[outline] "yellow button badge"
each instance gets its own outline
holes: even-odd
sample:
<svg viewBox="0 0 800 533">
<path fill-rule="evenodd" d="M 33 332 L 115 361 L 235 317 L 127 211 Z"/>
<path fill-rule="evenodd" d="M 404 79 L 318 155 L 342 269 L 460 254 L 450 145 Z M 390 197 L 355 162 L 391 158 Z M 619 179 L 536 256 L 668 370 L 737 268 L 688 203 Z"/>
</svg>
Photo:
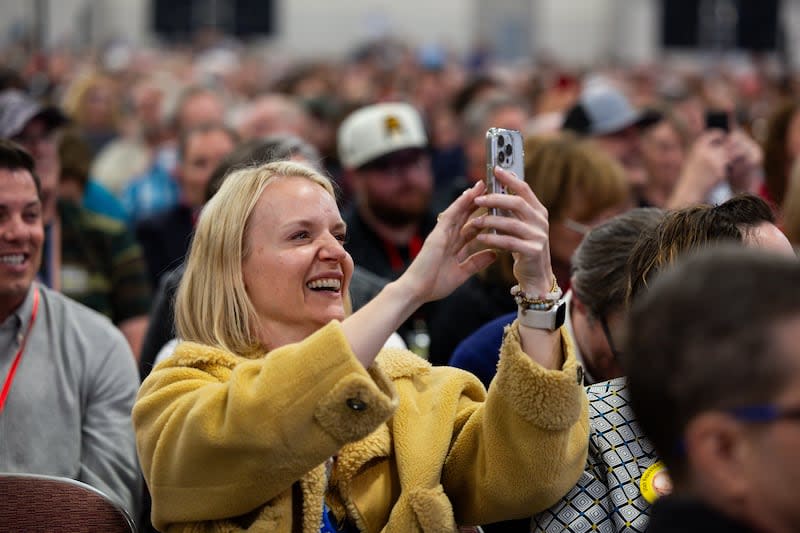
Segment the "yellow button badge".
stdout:
<svg viewBox="0 0 800 533">
<path fill-rule="evenodd" d="M 672 493 L 672 483 L 665 466 L 662 461 L 658 461 L 647 468 L 641 478 L 639 483 L 640 491 L 645 500 L 652 504 L 660 497 Z"/>
</svg>

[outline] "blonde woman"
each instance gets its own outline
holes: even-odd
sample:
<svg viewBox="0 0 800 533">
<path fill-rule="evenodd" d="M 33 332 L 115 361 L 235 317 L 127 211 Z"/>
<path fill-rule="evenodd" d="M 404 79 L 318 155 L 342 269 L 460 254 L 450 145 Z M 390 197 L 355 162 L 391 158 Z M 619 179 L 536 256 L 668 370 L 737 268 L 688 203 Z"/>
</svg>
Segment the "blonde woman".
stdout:
<svg viewBox="0 0 800 533">
<path fill-rule="evenodd" d="M 64 97 L 63 105 L 64 109 L 74 122 L 75 127 L 85 141 L 90 145 L 93 155 L 97 155 L 106 144 L 118 137 L 121 133 L 120 128 L 123 102 L 118 84 L 111 77 L 99 72 L 90 72 L 75 81 L 69 88 Z"/>
<path fill-rule="evenodd" d="M 389 335 L 421 304 L 442 297 L 493 260 L 494 252 L 487 250 L 467 256 L 465 248 L 472 241 L 514 252 L 516 278 L 522 290 L 546 300 L 556 296 L 549 260 L 546 212 L 526 185 L 498 169 L 498 180 L 516 194 L 487 196 L 481 183 L 466 192 L 441 214 L 439 222 L 406 272 L 353 315 L 346 316 L 344 301 L 354 264 L 342 245 L 347 233 L 328 180 L 304 164 L 281 162 L 238 171 L 228 177 L 200 217 L 176 304 L 177 329 L 182 341 L 173 356 L 158 365 L 143 383 L 133 412 L 139 456 L 153 500 L 152 523 L 162 531 L 276 531 L 280 532 L 453 531 L 459 525 L 471 525 L 528 515 L 553 503 L 574 483 L 583 468 L 587 443 L 586 404 L 571 348 L 563 342 L 557 324 L 530 326 L 542 312 L 530 310 L 506 335 L 496 384 L 488 394 L 472 375 L 448 367 L 435 368 L 408 351 L 380 349 Z M 478 206 L 510 210 L 514 216 L 468 218 Z"/>
</svg>

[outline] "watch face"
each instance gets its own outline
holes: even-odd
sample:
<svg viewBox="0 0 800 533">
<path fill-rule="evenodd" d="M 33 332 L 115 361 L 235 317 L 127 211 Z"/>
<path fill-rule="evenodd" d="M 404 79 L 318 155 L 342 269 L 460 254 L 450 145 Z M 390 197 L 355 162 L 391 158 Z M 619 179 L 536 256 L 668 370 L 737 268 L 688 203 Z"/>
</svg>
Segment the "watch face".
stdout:
<svg viewBox="0 0 800 533">
<path fill-rule="evenodd" d="M 561 327 L 565 322 L 567 306 L 565 302 L 562 302 L 557 308 L 555 320 L 555 328 Z"/>
<path fill-rule="evenodd" d="M 567 308 L 566 302 L 561 299 L 558 304 L 546 311 L 520 308 L 518 315 L 521 324 L 528 327 L 553 331 L 561 327 L 565 323 Z"/>
</svg>

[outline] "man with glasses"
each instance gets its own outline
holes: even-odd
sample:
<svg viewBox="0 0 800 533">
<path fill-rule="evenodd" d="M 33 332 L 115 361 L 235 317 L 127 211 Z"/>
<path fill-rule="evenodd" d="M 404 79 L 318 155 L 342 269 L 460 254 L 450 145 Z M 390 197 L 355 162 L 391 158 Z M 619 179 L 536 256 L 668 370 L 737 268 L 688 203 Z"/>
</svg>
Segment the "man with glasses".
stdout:
<svg viewBox="0 0 800 533">
<path fill-rule="evenodd" d="M 345 119 L 337 133 L 338 151 L 347 187 L 353 192 L 353 204 L 344 215 L 348 234 L 345 246 L 357 266 L 365 269 L 387 280 L 395 279 L 404 271 L 421 249 L 423 241 L 436 224 L 436 218 L 431 209 L 434 182 L 430 159 L 427 151 L 428 141 L 420 114 L 410 104 L 396 102 L 373 104 L 356 110 Z M 398 331 L 410 348 L 423 357 L 427 357 L 429 338 L 426 321 L 435 302 L 419 309 Z"/>
<path fill-rule="evenodd" d="M 761 531 L 796 531 L 800 520 L 796 496 L 800 473 L 797 451 L 800 440 L 800 267 L 796 258 L 770 255 L 762 251 L 721 248 L 700 253 L 660 276 L 632 309 L 629 340 L 624 350 L 632 405 L 640 423 L 669 470 L 674 484 L 674 493 L 655 502 L 648 532 Z"/>
<path fill-rule="evenodd" d="M 565 296 L 567 309 L 565 327 L 583 370 L 585 384 L 595 384 L 587 388 L 591 434 L 586 468 L 579 481 L 561 501 L 533 519 L 533 531 L 591 531 L 591 526 L 596 525 L 602 531 L 615 531 L 618 521 L 607 503 L 620 498 L 629 506 L 628 517 L 633 526 L 645 521 L 639 517 L 649 505 L 643 498 L 629 498 L 628 494 L 637 492 L 627 468 L 631 459 L 640 460 L 644 469 L 656 461 L 655 455 L 645 456 L 653 447 L 636 440 L 640 434 L 626 399 L 625 380 L 617 356 L 619 333 L 627 312 L 626 299 L 627 282 L 626 263 L 631 251 L 641 236 L 651 234 L 663 218 L 663 211 L 655 208 L 636 208 L 615 217 L 591 229 L 578 247 L 572 259 L 572 287 Z M 488 323 L 459 345 L 450 361 L 451 365 L 471 371 L 488 387 L 496 371 L 498 358 L 486 358 L 487 353 L 498 353 L 504 328 L 516 318 L 516 312 Z M 489 525 L 484 528 L 486 533 L 531 531 L 531 519 Z M 594 524 L 581 517 L 586 511 L 598 521 Z M 634 448 L 628 447 L 628 442 L 634 443 Z"/>
<path fill-rule="evenodd" d="M 404 103 L 380 103 L 360 108 L 347 117 L 338 130 L 338 150 L 345 177 L 353 191 L 354 204 L 345 217 L 348 229 L 348 242 L 346 246 L 355 263 L 387 279 L 395 279 L 402 273 L 419 251 L 426 236 L 437 222 L 430 209 L 433 181 L 430 160 L 426 150 L 428 142 L 420 115 L 411 105 Z"/>
<path fill-rule="evenodd" d="M 615 339 L 625 318 L 627 285 L 626 264 L 631 251 L 641 235 L 651 233 L 663 217 L 663 212 L 656 208 L 636 208 L 610 219 L 590 230 L 579 245 L 572 257 L 571 289 L 565 294 L 567 309 L 565 323 L 569 337 L 573 344 L 577 359 L 584 369 L 584 382 L 590 384 L 622 376 L 623 372 L 615 354 L 617 346 Z M 516 311 L 487 323 L 458 345 L 449 361 L 450 365 L 473 372 L 488 388 L 496 371 L 503 330 L 518 316 Z M 495 353 L 494 359 L 485 357 L 487 353 Z"/>
</svg>

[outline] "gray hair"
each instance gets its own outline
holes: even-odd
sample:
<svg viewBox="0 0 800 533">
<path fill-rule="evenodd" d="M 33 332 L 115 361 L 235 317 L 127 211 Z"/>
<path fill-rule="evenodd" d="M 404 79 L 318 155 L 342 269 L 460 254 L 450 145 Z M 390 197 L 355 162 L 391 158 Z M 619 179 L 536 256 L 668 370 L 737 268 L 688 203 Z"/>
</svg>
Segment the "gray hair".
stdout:
<svg viewBox="0 0 800 533">
<path fill-rule="evenodd" d="M 479 100 L 472 103 L 464 110 L 463 121 L 466 137 L 483 136 L 488 126 L 487 122 L 492 115 L 498 110 L 510 107 L 514 107 L 526 110 L 526 106 L 522 101 L 507 93 L 498 93 Z"/>
<path fill-rule="evenodd" d="M 615 217 L 593 228 L 584 238 L 574 253 L 571 262 L 572 289 L 578 299 L 586 305 L 591 318 L 600 319 L 621 308 L 626 300 L 628 282 L 626 267 L 630 253 L 640 236 L 651 233 L 663 218 L 664 212 L 657 208 L 636 208 Z"/>
</svg>

